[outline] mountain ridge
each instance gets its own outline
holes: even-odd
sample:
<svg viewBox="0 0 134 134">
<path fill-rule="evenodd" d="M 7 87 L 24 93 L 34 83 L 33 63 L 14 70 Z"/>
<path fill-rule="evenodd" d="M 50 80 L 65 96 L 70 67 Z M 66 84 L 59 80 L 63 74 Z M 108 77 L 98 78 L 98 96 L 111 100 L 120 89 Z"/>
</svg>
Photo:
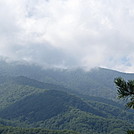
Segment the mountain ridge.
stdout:
<svg viewBox="0 0 134 134">
<path fill-rule="evenodd" d="M 116 89 L 114 83 L 114 78 L 118 77 L 122 77 L 126 79 L 133 79 L 134 75 L 132 74 L 121 73 L 116 71 L 101 68 L 99 69 L 94 69 L 90 72 L 86 72 L 82 69 L 72 70 L 64 70 L 50 69 L 44 70 L 38 66 L 20 65 L 6 63 L 0 63 L 0 115 L 0 124 L 11 125 L 9 126 L 16 127 L 23 126 L 23 128 L 28 128 L 30 127 L 35 128 L 56 129 L 61 130 L 65 129 L 72 130 L 79 132 L 83 134 L 116 134 L 114 133 L 122 134 L 126 134 L 127 129 L 134 129 L 134 111 L 125 111 L 125 107 L 121 104 L 119 104 L 116 98 Z"/>
</svg>

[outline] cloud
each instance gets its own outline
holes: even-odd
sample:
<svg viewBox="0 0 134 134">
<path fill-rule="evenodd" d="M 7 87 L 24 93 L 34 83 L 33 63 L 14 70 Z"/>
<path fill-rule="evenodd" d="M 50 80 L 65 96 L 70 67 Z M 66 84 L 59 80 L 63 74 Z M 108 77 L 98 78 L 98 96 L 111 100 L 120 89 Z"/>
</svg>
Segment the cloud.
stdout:
<svg viewBox="0 0 134 134">
<path fill-rule="evenodd" d="M 5 1 L 0 1 L 0 56 L 8 57 L 12 60 L 24 60 L 32 62 L 46 66 L 71 67 L 85 67 L 90 68 L 98 66 L 116 69 L 121 71 L 134 72 L 134 56 L 133 52 L 134 48 L 134 37 L 133 39 L 134 29 L 133 25 L 134 23 L 134 0 L 107 0 L 102 0 L 58 0 L 7 0 Z"/>
</svg>

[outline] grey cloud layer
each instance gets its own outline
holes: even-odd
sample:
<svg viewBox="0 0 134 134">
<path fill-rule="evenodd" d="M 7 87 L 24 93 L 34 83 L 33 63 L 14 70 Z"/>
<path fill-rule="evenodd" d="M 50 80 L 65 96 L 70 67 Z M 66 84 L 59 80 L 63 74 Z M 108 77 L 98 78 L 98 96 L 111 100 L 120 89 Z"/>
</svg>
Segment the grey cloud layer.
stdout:
<svg viewBox="0 0 134 134">
<path fill-rule="evenodd" d="M 97 66 L 107 67 L 124 71 L 134 72 L 134 56 L 133 52 L 134 48 L 134 37 L 133 39 L 134 31 L 134 26 L 133 28 L 134 20 L 134 1 L 132 0 L 88 0 L 47 0 L 8 0 L 4 1 L 0 1 L 0 56 L 8 57 L 12 60 L 24 60 L 44 65 L 45 66 L 73 67 L 82 66 L 86 66 L 87 68 L 91 68 Z"/>
</svg>

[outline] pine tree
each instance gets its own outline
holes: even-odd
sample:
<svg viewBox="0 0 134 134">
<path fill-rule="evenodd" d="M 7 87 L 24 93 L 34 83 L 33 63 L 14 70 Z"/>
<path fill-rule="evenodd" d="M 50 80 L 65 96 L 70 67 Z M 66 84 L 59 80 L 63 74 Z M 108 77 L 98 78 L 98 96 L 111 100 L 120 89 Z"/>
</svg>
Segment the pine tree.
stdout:
<svg viewBox="0 0 134 134">
<path fill-rule="evenodd" d="M 118 93 L 118 97 L 121 98 L 127 99 L 129 101 L 126 106 L 129 108 L 130 108 L 134 109 L 134 80 L 128 80 L 127 82 L 122 78 L 116 78 L 114 81 L 115 85 L 116 83 Z M 126 132 L 128 133 L 126 134 L 134 134 L 134 130 L 130 130 Z"/>
<path fill-rule="evenodd" d="M 129 101 L 126 106 L 129 108 L 130 108 L 134 109 L 134 80 L 128 80 L 127 82 L 122 78 L 116 78 L 114 81 L 116 85 L 118 90 L 117 89 L 118 93 L 118 97 L 121 98 L 127 99 Z"/>
</svg>

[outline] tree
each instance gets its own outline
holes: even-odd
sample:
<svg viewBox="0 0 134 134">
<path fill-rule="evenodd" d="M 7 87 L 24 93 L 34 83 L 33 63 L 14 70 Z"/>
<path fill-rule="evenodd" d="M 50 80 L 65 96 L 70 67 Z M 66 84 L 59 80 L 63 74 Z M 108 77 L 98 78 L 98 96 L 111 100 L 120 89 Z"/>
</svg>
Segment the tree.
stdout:
<svg viewBox="0 0 134 134">
<path fill-rule="evenodd" d="M 129 101 L 126 106 L 129 108 L 130 108 L 134 109 L 134 80 L 128 80 L 127 82 L 122 78 L 118 77 L 120 78 L 115 78 L 114 83 L 116 84 L 118 93 L 118 97 L 121 98 L 127 99 Z M 130 130 L 126 132 L 128 133 L 126 134 L 134 134 L 134 130 Z"/>
<path fill-rule="evenodd" d="M 118 77 L 120 78 L 115 78 L 114 83 L 116 84 L 118 91 L 117 89 L 118 93 L 118 97 L 121 98 L 127 99 L 129 101 L 126 106 L 129 108 L 130 108 L 134 109 L 134 80 L 128 80 L 127 82 L 122 78 Z"/>
</svg>

